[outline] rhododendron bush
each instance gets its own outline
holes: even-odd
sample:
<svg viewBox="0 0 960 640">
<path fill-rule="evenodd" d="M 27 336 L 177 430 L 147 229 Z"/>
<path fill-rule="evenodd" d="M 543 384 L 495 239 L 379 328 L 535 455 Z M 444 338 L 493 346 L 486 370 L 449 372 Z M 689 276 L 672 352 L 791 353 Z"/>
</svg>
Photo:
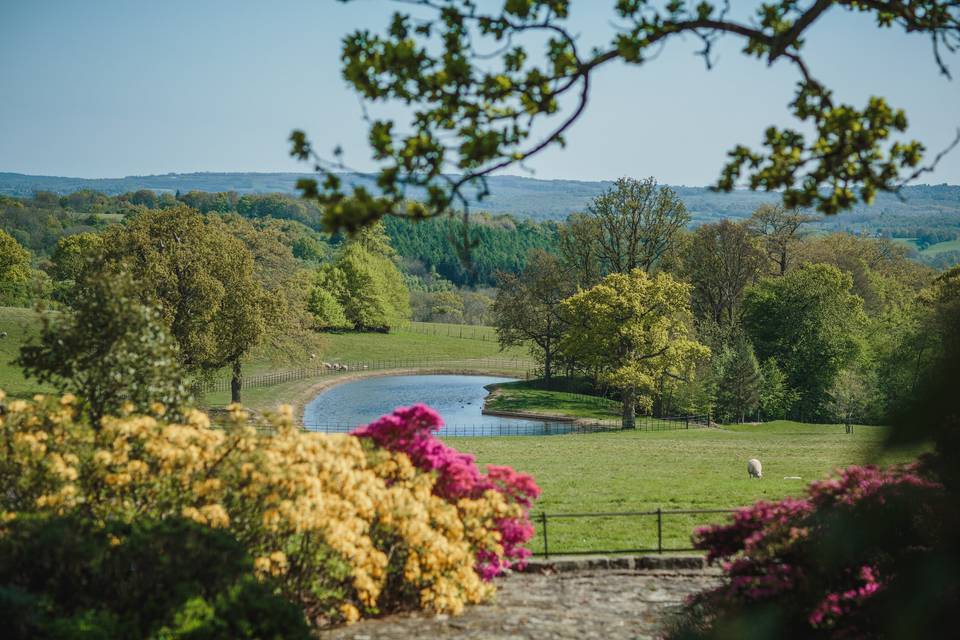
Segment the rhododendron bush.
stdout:
<svg viewBox="0 0 960 640">
<path fill-rule="evenodd" d="M 883 469 L 875 466 L 852 466 L 825 480 L 811 483 L 804 498 L 759 503 L 736 512 L 731 523 L 699 528 L 694 534 L 694 546 L 706 551 L 709 562 L 721 564 L 728 579 L 722 586 L 693 598 L 673 635 L 677 637 L 809 638 L 904 637 L 913 618 L 904 614 L 900 620 L 908 628 L 898 628 L 897 612 L 902 614 L 914 599 L 904 592 L 904 585 L 916 584 L 917 572 L 928 571 L 945 543 L 939 515 L 949 508 L 944 488 L 927 473 L 922 462 Z"/>
<path fill-rule="evenodd" d="M 529 555 L 522 545 L 533 535 L 527 512 L 540 491 L 531 478 L 507 468 L 492 467 L 482 474 L 471 458 L 444 445 L 432 436 L 441 419 L 426 406 L 403 408 L 352 435 L 306 433 L 295 427 L 289 409 L 266 420 L 273 433 L 260 436 L 240 407 L 233 407 L 227 422 L 213 429 L 206 414 L 194 410 L 180 423 L 166 421 L 158 404 L 152 415 L 107 416 L 96 431 L 84 419 L 73 398 L 49 399 L 38 396 L 33 402 L 11 401 L 0 419 L 0 510 L 5 523 L 23 514 L 79 515 L 97 524 L 142 519 L 184 518 L 233 535 L 254 559 L 254 572 L 300 606 L 313 624 L 329 624 L 404 607 L 420 607 L 440 612 L 459 612 L 465 604 L 483 601 L 495 591 L 489 579 Z"/>
</svg>

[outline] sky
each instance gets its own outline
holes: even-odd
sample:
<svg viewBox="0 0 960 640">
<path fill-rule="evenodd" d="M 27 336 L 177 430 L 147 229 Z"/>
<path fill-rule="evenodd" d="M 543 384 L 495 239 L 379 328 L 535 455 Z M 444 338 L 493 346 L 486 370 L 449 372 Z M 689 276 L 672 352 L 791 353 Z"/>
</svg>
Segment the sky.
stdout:
<svg viewBox="0 0 960 640">
<path fill-rule="evenodd" d="M 398 4 L 375 0 L 259 0 L 0 0 L 0 171 L 90 178 L 200 171 L 303 171 L 309 168 L 289 158 L 287 137 L 294 128 L 304 129 L 321 151 L 340 145 L 351 168 L 372 170 L 359 101 L 340 76 L 340 42 L 347 33 L 360 28 L 382 31 Z M 669 44 L 656 60 L 641 67 L 618 65 L 598 72 L 587 111 L 569 134 L 567 148 L 549 151 L 531 162 L 528 169 L 512 168 L 506 172 L 546 179 L 592 180 L 652 176 L 669 185 L 706 185 L 716 180 L 728 150 L 740 142 L 756 147 L 766 126 L 791 124 L 788 108 L 798 76 L 783 62 L 772 66 L 740 55 L 736 40 L 720 46 L 715 69 L 707 71 L 693 40 Z M 806 41 L 807 58 L 814 74 L 835 90 L 836 100 L 862 106 L 870 95 L 881 95 L 906 110 L 911 123 L 910 134 L 934 153 L 947 145 L 960 125 L 960 54 L 946 58 L 957 79 L 950 81 L 938 73 L 927 38 L 874 27 L 869 17 L 834 8 L 815 24 Z M 613 0 L 577 0 L 570 21 L 582 47 L 610 41 Z M 960 184 L 960 148 L 922 182 Z M 382 113 L 403 115 L 390 106 Z"/>
</svg>

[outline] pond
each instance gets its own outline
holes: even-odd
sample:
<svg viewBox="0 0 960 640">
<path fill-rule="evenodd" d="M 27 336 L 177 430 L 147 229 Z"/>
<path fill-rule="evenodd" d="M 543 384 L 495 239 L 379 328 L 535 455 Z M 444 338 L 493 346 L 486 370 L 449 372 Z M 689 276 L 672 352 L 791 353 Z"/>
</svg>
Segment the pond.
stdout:
<svg viewBox="0 0 960 640">
<path fill-rule="evenodd" d="M 445 425 L 438 433 L 443 436 L 542 435 L 564 433 L 574 430 L 572 424 L 482 415 L 483 400 L 489 393 L 485 386 L 490 384 L 515 381 L 511 378 L 475 375 L 402 375 L 370 377 L 338 385 L 321 392 L 304 408 L 304 424 L 307 429 L 321 431 L 345 431 L 370 422 L 400 406 L 422 403 L 434 408 L 443 418 Z"/>
</svg>

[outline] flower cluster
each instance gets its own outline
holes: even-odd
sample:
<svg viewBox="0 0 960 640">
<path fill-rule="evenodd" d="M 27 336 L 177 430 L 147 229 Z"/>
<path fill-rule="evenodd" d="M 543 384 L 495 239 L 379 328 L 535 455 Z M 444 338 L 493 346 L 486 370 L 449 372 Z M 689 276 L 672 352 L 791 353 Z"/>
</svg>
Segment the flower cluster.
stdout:
<svg viewBox="0 0 960 640">
<path fill-rule="evenodd" d="M 928 518 L 923 505 L 940 504 L 944 499 L 943 487 L 925 476 L 919 463 L 882 469 L 875 466 L 853 466 L 836 472 L 831 478 L 811 483 L 804 498 L 789 498 L 776 502 L 761 502 L 735 513 L 730 523 L 700 528 L 694 534 L 694 546 L 707 551 L 710 562 L 721 562 L 728 579 L 723 586 L 692 598 L 687 612 L 720 629 L 722 619 L 776 611 L 783 628 L 793 631 L 806 628 L 810 634 L 821 632 L 828 637 L 868 637 L 876 633 L 886 605 L 879 599 L 897 579 L 899 570 L 910 564 L 908 557 L 932 543 L 937 518 Z"/>
<path fill-rule="evenodd" d="M 476 522 L 478 531 L 494 527 L 498 535 L 492 544 L 476 540 L 476 569 L 485 580 L 489 580 L 512 566 L 522 566 L 531 553 L 523 545 L 533 536 L 534 530 L 529 518 L 529 508 L 541 492 L 531 476 L 516 472 L 512 468 L 489 465 L 485 474 L 478 469 L 474 457 L 449 447 L 433 435 L 444 425 L 439 415 L 424 404 L 398 408 L 391 414 L 355 431 L 354 436 L 367 439 L 384 449 L 405 454 L 419 470 L 436 473 L 437 479 L 433 489 L 435 495 L 456 505 L 465 519 Z M 507 507 L 501 509 L 493 520 L 475 520 L 477 514 L 471 514 L 473 502 L 484 497 L 500 496 Z"/>
<path fill-rule="evenodd" d="M 242 409 L 234 406 L 226 423 L 212 427 L 206 413 L 190 411 L 181 422 L 165 422 L 161 406 L 151 415 L 123 415 L 104 418 L 98 431 L 90 427 L 70 396 L 56 401 L 37 396 L 34 402 L 10 401 L 0 419 L 0 522 L 12 520 L 19 513 L 80 513 L 98 523 L 179 517 L 231 533 L 254 558 L 252 572 L 280 587 L 286 597 L 300 604 L 310 620 L 318 624 L 346 621 L 398 607 L 418 606 L 436 611 L 458 613 L 465 604 L 480 602 L 494 593 L 488 570 L 524 556 L 518 545 L 530 537 L 523 527 L 529 503 L 538 492 L 531 479 L 500 467 L 479 475 L 470 458 L 441 445 L 428 451 L 376 445 L 369 439 L 343 434 L 305 433 L 294 426 L 289 409 L 268 419 L 271 435 L 259 435 Z M 401 410 L 391 418 L 400 433 L 411 433 L 437 419 L 429 409 Z M 383 434 L 382 421 L 370 426 L 373 432 Z"/>
</svg>

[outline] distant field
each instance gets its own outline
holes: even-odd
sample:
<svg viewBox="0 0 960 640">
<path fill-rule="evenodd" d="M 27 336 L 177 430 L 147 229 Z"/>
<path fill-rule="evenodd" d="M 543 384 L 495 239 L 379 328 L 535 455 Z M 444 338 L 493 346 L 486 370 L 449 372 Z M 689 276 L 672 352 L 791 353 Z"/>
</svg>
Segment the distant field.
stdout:
<svg viewBox="0 0 960 640">
<path fill-rule="evenodd" d="M 919 251 L 919 247 L 917 242 L 917 238 L 891 238 L 892 242 L 906 246 L 915 250 Z"/>
<path fill-rule="evenodd" d="M 398 333 L 416 333 L 426 335 L 442 336 L 484 341 L 497 343 L 496 329 L 491 326 L 420 322 L 406 322 L 394 330 Z"/>
<path fill-rule="evenodd" d="M 893 242 L 910 247 L 918 251 L 921 255 L 929 257 L 935 256 L 942 253 L 953 251 L 960 251 L 960 239 L 941 242 L 930 245 L 924 249 L 920 249 L 916 238 L 892 238 Z"/>
<path fill-rule="evenodd" d="M 960 251 L 960 239 L 956 240 L 947 241 L 934 244 L 921 251 L 922 254 L 928 256 L 932 256 L 951 251 Z"/>
<path fill-rule="evenodd" d="M 884 431 L 877 427 L 856 427 L 852 435 L 845 434 L 843 425 L 818 425 L 780 421 L 759 425 L 741 425 L 727 428 L 664 432 L 627 432 L 531 437 L 449 438 L 450 445 L 476 454 L 481 464 L 509 465 L 534 476 L 544 492 L 534 510 L 554 513 L 723 508 L 744 506 L 761 499 L 774 499 L 802 493 L 809 481 L 821 478 L 835 468 L 876 459 L 883 462 L 907 461 L 914 452 L 885 453 L 879 450 Z M 656 545 L 656 524 L 653 518 L 609 518 L 548 521 L 551 551 Z M 670 516 L 664 522 L 665 547 L 689 547 L 689 534 L 696 525 L 723 520 L 724 515 Z M 745 462 L 754 456 L 763 462 L 763 480 L 748 480 Z M 539 536 L 531 548 L 542 551 Z M 801 480 L 786 480 L 784 476 L 801 476 Z"/>
</svg>

